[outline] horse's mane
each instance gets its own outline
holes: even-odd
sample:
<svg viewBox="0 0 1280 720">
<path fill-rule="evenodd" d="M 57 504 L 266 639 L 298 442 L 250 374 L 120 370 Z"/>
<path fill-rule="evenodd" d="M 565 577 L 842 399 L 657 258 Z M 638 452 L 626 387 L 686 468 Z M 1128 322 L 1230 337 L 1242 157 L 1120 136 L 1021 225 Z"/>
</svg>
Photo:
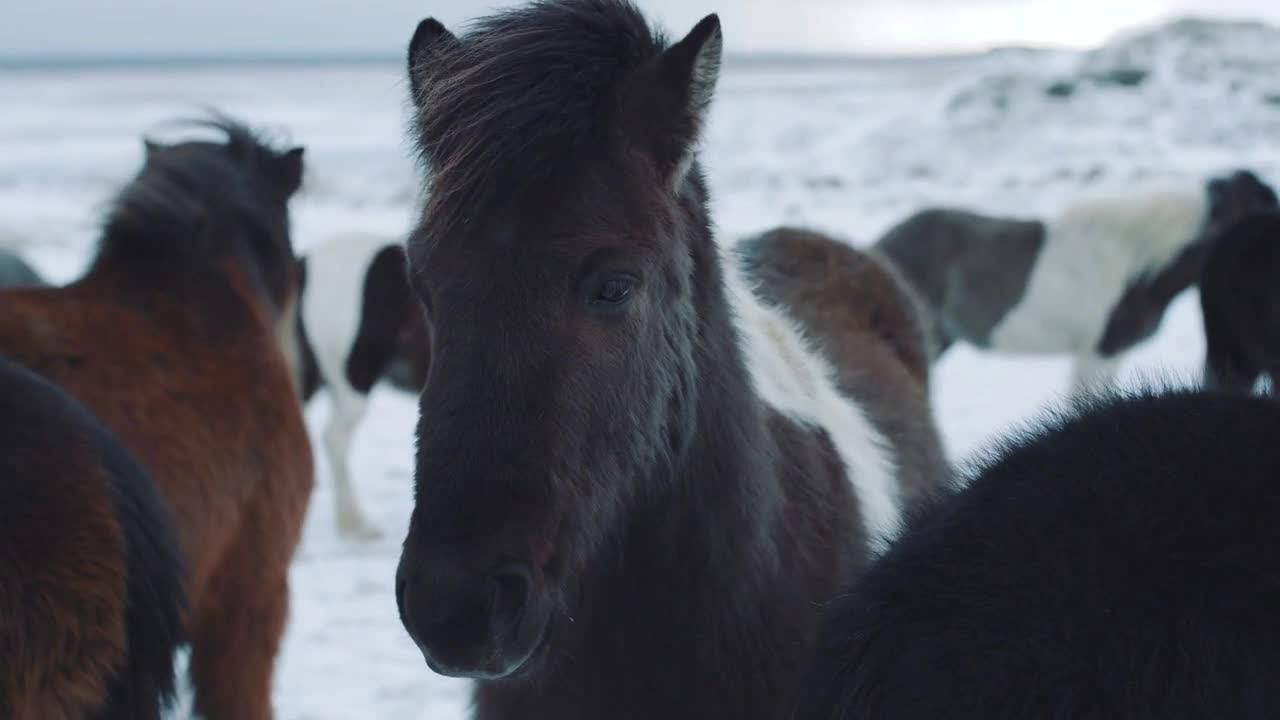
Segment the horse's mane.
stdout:
<svg viewBox="0 0 1280 720">
<path fill-rule="evenodd" d="M 423 87 L 417 123 L 419 150 L 427 170 L 433 221 L 442 232 L 474 215 L 478 207 L 514 196 L 580 161 L 610 136 L 627 77 L 660 54 L 667 43 L 663 36 L 652 31 L 638 10 L 627 0 L 540 0 L 529 5 L 475 21 L 460 41 L 437 58 L 432 68 L 414 69 L 436 79 Z"/>
<path fill-rule="evenodd" d="M 174 126 L 218 131 L 226 140 L 220 143 L 204 140 L 187 142 L 190 152 L 148 153 L 148 158 L 134 179 L 116 196 L 107 213 L 95 264 L 184 256 L 203 259 L 230 251 L 226 233 L 243 232 L 274 234 L 287 230 L 287 217 L 271 199 L 271 185 L 267 173 L 278 151 L 246 125 L 213 111 L 208 118 L 175 120 Z"/>
</svg>

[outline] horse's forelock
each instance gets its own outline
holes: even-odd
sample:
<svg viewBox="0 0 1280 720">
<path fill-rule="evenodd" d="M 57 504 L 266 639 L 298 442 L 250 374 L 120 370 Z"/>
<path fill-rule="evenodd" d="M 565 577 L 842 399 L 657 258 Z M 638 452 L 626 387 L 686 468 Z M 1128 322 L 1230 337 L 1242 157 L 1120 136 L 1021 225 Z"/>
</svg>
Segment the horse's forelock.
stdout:
<svg viewBox="0 0 1280 720">
<path fill-rule="evenodd" d="M 418 146 L 428 177 L 434 223 L 448 226 L 476 213 L 476 206 L 518 194 L 582 160 L 608 136 L 621 85 L 630 73 L 660 53 L 666 42 L 652 31 L 633 4 L 619 0 L 570 0 L 566 2 L 543 2 L 476 21 L 455 48 L 436 59 L 437 66 L 426 73 L 431 79 L 422 89 L 417 120 Z"/>
</svg>

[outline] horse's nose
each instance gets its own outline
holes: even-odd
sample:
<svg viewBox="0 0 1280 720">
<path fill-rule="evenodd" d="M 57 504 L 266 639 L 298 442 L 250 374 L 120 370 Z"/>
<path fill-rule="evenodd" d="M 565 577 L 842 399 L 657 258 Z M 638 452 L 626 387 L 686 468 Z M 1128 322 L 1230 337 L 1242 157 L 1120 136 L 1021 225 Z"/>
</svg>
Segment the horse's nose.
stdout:
<svg viewBox="0 0 1280 720">
<path fill-rule="evenodd" d="M 525 563 L 511 562 L 489 572 L 472 573 L 448 560 L 435 562 L 429 567 L 412 567 L 402 563 L 397 575 L 396 594 L 402 622 L 422 652 L 431 670 L 444 675 L 462 677 L 483 677 L 503 673 L 505 664 L 502 649 L 518 625 L 528 603 L 532 584 L 530 567 Z"/>
</svg>

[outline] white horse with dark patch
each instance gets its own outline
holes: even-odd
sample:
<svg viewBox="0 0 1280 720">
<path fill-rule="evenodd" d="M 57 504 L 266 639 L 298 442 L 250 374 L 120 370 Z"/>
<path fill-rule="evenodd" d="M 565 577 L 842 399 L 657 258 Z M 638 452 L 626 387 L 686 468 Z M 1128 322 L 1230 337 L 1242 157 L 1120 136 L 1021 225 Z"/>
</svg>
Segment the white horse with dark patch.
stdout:
<svg viewBox="0 0 1280 720">
<path fill-rule="evenodd" d="M 1208 243 L 1216 231 L 1253 210 L 1275 206 L 1275 193 L 1253 173 L 1239 170 L 1229 176 L 1185 187 L 1153 190 L 1140 195 L 1085 199 L 1046 220 L 999 218 L 956 209 L 925 209 L 890 229 L 877 243 L 878 250 L 895 262 L 933 312 L 935 351 L 939 355 L 953 342 L 961 339 L 983 348 L 1010 353 L 1063 353 L 1075 356 L 1073 384 L 1077 390 L 1110 382 L 1125 351 L 1154 335 L 1171 300 L 1196 282 Z"/>
<path fill-rule="evenodd" d="M 404 250 L 401 244 L 383 236 L 363 234 L 338 235 L 311 249 L 298 262 L 302 282 L 292 342 L 296 343 L 295 372 L 303 401 L 309 401 L 322 386 L 329 388 L 333 408 L 322 439 L 334 483 L 336 521 L 343 535 L 371 538 L 379 534 L 360 507 L 352 484 L 348 458 L 352 437 L 365 413 L 369 391 L 382 378 L 401 390 L 416 393 L 421 389 L 429 361 L 425 321 L 416 297 L 409 291 Z"/>
</svg>

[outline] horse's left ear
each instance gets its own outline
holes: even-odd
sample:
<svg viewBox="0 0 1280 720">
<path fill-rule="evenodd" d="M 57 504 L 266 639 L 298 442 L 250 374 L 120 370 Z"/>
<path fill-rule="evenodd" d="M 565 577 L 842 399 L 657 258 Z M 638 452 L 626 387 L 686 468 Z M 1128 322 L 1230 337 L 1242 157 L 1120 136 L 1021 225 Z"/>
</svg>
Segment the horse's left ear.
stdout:
<svg viewBox="0 0 1280 720">
<path fill-rule="evenodd" d="M 633 110 L 649 117 L 651 130 L 659 134 L 651 139 L 660 171 L 674 184 L 678 185 L 687 174 L 711 104 L 720 71 L 723 45 L 721 24 L 717 14 L 711 14 L 698 23 L 684 38 L 666 50 L 659 60 L 651 84 L 634 99 L 642 105 L 633 106 Z"/>
<path fill-rule="evenodd" d="M 277 181 L 286 194 L 291 196 L 301 187 L 304 171 L 304 159 L 305 149 L 300 146 L 276 155 L 274 162 L 274 174 Z"/>
<path fill-rule="evenodd" d="M 143 138 L 144 154 L 145 158 L 149 158 L 160 148 L 160 144 L 147 138 Z"/>
<path fill-rule="evenodd" d="M 435 18 L 426 18 L 419 23 L 410 42 L 408 52 L 408 75 L 414 106 L 420 106 L 429 83 L 445 54 L 459 45 L 458 39 Z"/>
</svg>

